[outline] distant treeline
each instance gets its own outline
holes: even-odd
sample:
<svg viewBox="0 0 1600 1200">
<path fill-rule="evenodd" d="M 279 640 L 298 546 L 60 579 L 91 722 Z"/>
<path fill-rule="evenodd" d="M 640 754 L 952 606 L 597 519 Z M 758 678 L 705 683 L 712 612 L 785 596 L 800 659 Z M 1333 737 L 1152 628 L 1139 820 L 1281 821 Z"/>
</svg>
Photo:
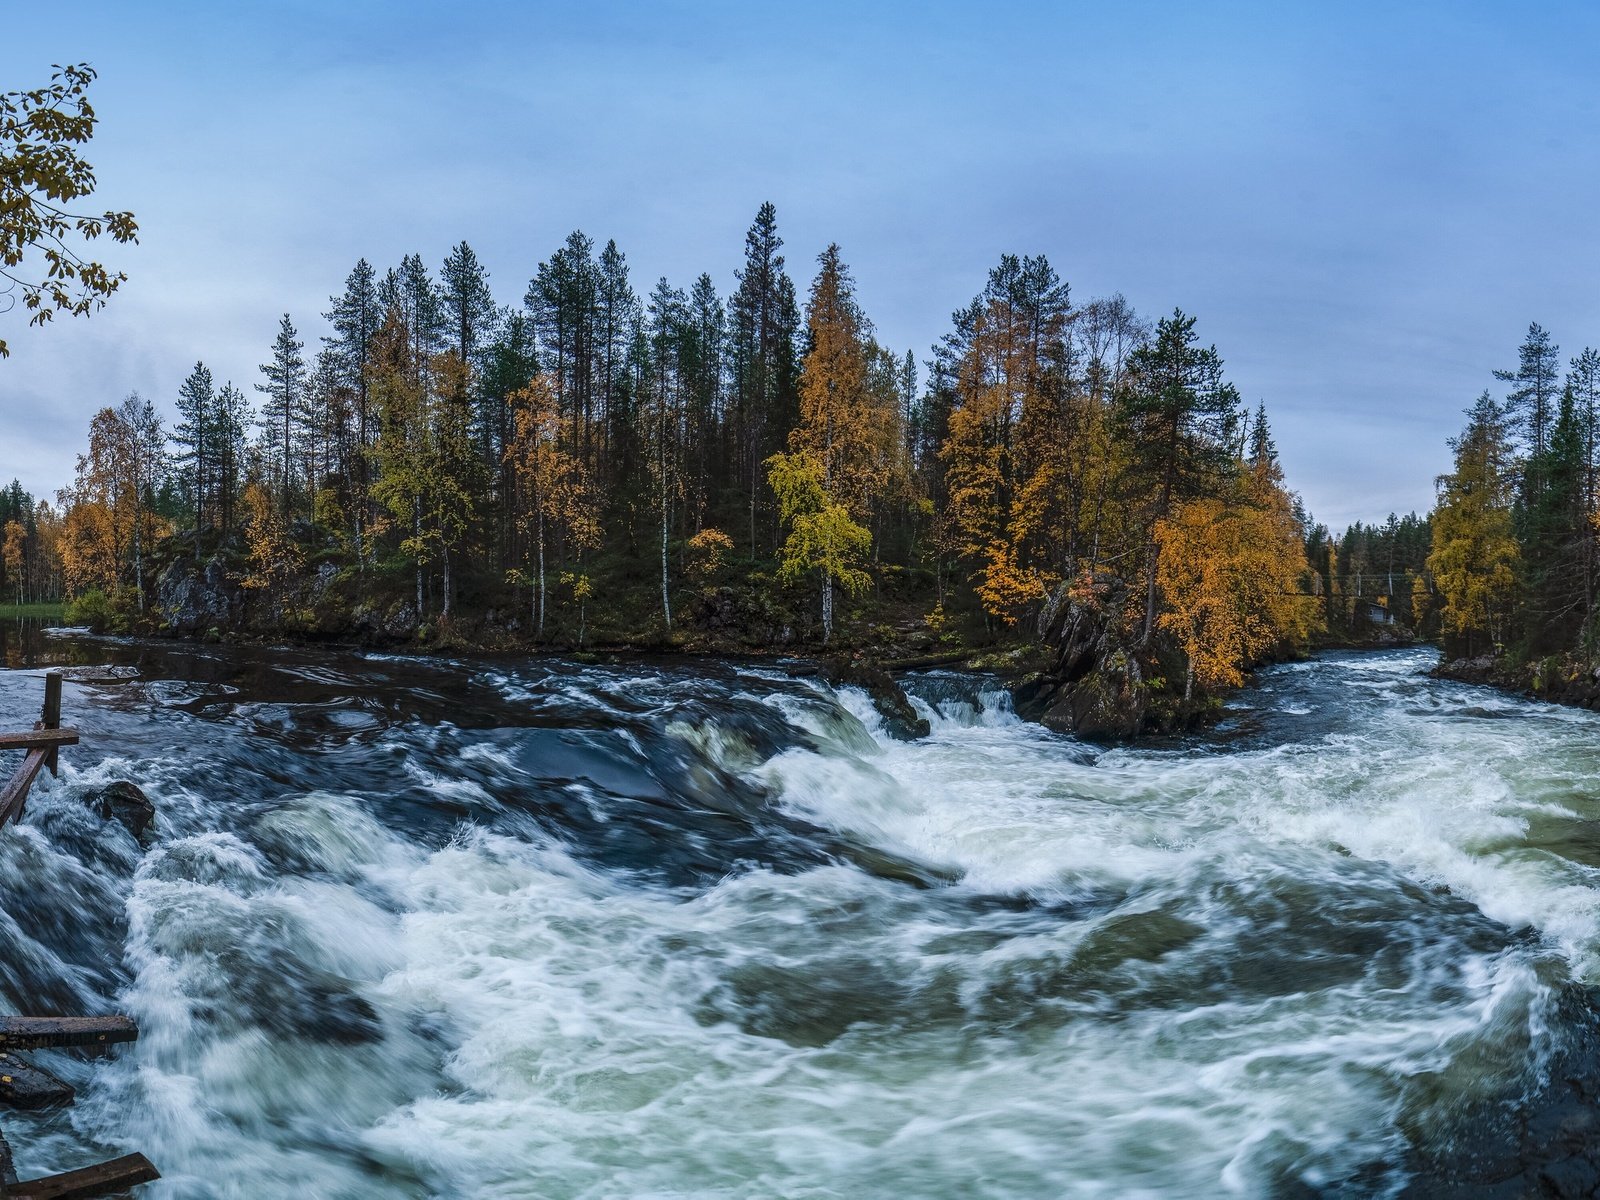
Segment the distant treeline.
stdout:
<svg viewBox="0 0 1600 1200">
<path fill-rule="evenodd" d="M 298 579 L 331 569 L 423 624 L 515 612 L 529 638 L 569 643 L 650 632 L 667 639 L 715 598 L 792 619 L 801 637 L 827 641 L 897 607 L 936 628 L 1025 629 L 1058 588 L 1112 573 L 1131 583 L 1144 638 L 1162 629 L 1183 643 L 1203 681 L 1226 680 L 1274 640 L 1303 640 L 1327 603 L 1304 597 L 1344 589 L 1337 577 L 1416 568 L 1416 521 L 1346 536 L 1357 547 L 1331 555 L 1283 484 L 1264 409 L 1251 415 L 1182 311 L 1150 323 L 1118 296 L 1078 303 L 1044 257 L 1004 256 L 925 359 L 880 344 L 837 245 L 822 252 L 803 304 L 788 273 L 771 204 L 751 224 L 733 291 L 724 298 L 705 274 L 683 290 L 662 279 L 640 296 L 619 247 L 574 232 L 533 274 L 519 305 L 497 305 L 484 266 L 463 242 L 434 277 L 415 254 L 388 272 L 358 261 L 325 314 L 331 331 L 310 354 L 286 314 L 257 381 L 220 384 L 202 362 L 174 389 L 171 427 L 150 400 L 135 395 L 96 415 L 54 538 L 68 594 L 99 590 L 122 612 L 150 612 L 152 573 L 181 554 L 224 561 L 245 586 L 292 608 Z"/>
</svg>

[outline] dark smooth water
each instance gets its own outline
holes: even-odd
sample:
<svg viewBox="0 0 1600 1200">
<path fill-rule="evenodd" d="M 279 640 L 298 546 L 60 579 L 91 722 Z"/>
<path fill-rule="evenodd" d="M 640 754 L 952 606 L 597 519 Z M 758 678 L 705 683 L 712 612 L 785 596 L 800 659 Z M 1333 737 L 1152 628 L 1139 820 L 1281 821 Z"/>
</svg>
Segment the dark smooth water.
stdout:
<svg viewBox="0 0 1600 1200">
<path fill-rule="evenodd" d="M 69 662 L 66 710 L 86 739 L 0 842 L 0 1001 L 14 1011 L 130 1011 L 144 1036 L 107 1064 L 50 1058 L 81 1090 L 74 1110 L 5 1121 L 25 1171 L 77 1165 L 98 1151 L 142 1149 L 166 1172 L 153 1197 L 1076 1196 L 1393 1195 L 1418 1174 L 1418 1152 L 1476 1136 L 1483 1113 L 1533 1089 L 1564 1038 L 1560 1007 L 1600 969 L 1600 720 L 1426 678 L 1428 651 L 1336 656 L 1268 671 L 1212 734 L 1101 752 L 1018 721 L 985 679 L 936 672 L 909 681 L 935 732 L 915 745 L 889 739 L 862 694 L 735 664 L 455 661 L 34 636 L 32 663 Z M 137 781 L 161 811 L 149 850 L 83 807 L 84 793 L 116 778 Z M 0 672 L 0 728 L 32 721 L 41 690 L 37 671 Z"/>
</svg>

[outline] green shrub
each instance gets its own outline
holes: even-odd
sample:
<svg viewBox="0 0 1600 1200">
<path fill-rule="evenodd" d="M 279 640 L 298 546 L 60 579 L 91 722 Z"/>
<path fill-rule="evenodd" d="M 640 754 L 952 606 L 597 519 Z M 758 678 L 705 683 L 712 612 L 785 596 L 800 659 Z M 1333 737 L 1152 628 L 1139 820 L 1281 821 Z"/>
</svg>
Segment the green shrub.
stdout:
<svg viewBox="0 0 1600 1200">
<path fill-rule="evenodd" d="M 85 626 L 96 632 L 103 632 L 111 627 L 117 616 L 110 600 L 101 589 L 90 589 L 66 604 L 64 619 L 68 624 Z"/>
</svg>

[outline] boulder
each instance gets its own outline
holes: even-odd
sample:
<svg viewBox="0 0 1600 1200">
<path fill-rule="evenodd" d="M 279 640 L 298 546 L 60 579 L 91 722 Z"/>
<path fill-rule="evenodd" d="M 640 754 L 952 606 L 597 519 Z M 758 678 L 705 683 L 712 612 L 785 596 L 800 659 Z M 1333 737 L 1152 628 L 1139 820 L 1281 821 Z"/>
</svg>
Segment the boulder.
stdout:
<svg viewBox="0 0 1600 1200">
<path fill-rule="evenodd" d="M 104 819 L 117 821 L 142 845 L 147 843 L 146 833 L 156 814 L 155 806 L 136 785 L 126 781 L 118 781 L 86 792 L 81 799 Z"/>
</svg>

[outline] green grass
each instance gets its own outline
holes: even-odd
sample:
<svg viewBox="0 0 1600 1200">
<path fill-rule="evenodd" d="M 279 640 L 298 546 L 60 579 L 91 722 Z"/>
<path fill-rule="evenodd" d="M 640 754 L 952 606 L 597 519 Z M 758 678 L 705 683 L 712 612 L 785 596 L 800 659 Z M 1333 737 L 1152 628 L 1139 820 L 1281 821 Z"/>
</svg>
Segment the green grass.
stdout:
<svg viewBox="0 0 1600 1200">
<path fill-rule="evenodd" d="M 39 603 L 17 604 L 0 603 L 0 619 L 62 619 L 65 605 L 61 602 L 37 602 Z"/>
</svg>

